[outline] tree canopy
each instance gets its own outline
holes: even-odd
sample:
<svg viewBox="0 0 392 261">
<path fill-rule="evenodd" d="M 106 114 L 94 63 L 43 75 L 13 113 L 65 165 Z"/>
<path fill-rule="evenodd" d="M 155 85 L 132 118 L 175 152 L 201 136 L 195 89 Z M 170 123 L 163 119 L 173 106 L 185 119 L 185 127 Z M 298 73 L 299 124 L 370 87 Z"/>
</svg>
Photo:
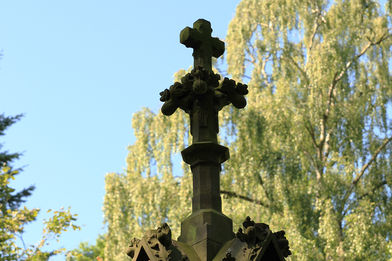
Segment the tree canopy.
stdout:
<svg viewBox="0 0 392 261">
<path fill-rule="evenodd" d="M 96 241 L 95 245 L 91 245 L 86 242 L 82 242 L 80 243 L 78 248 L 68 252 L 66 260 L 69 261 L 100 261 L 104 260 L 102 258 L 104 255 L 105 236 L 100 234 L 96 240 Z"/>
<path fill-rule="evenodd" d="M 229 147 L 231 157 L 224 165 L 221 181 L 224 213 L 233 219 L 235 230 L 240 224 L 247 215 L 259 222 L 269 223 L 273 230 L 285 229 L 293 254 L 289 260 L 389 260 L 392 256 L 392 201 L 392 111 L 391 58 L 392 30 L 391 26 L 392 2 L 362 0 L 340 1 L 266 0 L 242 0 L 238 6 L 234 17 L 229 25 L 226 41 L 227 72 L 236 80 L 248 82 L 249 87 L 248 104 L 245 110 L 226 108 L 220 114 L 220 142 Z M 179 235 L 179 224 L 191 211 L 191 174 L 187 166 L 177 167 L 179 152 L 189 144 L 188 123 L 187 115 L 179 111 L 169 118 L 145 108 L 131 119 L 137 141 L 129 149 L 126 172 L 107 174 L 104 210 L 108 231 L 105 247 L 105 260 L 127 260 L 124 249 L 133 237 L 140 237 L 144 230 L 155 227 L 163 221 L 168 222 L 175 236 Z M 186 72 L 182 69 L 174 76 L 177 81 Z"/>
<path fill-rule="evenodd" d="M 30 209 L 22 205 L 26 200 L 27 197 L 31 196 L 34 186 L 31 186 L 18 192 L 12 187 L 11 183 L 20 172 L 22 170 L 13 167 L 14 160 L 20 157 L 20 153 L 10 153 L 7 151 L 1 151 L 0 154 L 0 260 L 22 260 L 39 261 L 48 260 L 50 256 L 58 254 L 64 251 L 64 249 L 58 249 L 50 250 L 44 249 L 52 239 L 58 240 L 62 232 L 67 231 L 67 229 L 79 229 L 79 226 L 75 225 L 76 215 L 71 213 L 69 209 L 65 210 L 61 209 L 57 211 L 47 210 L 53 214 L 48 220 L 44 221 L 44 225 L 41 240 L 34 245 L 25 245 L 22 237 L 26 224 L 35 221 L 40 209 Z M 0 136 L 5 135 L 6 129 L 20 119 L 22 115 L 12 116 L 5 116 L 0 113 Z M 0 149 L 2 148 L 2 144 L 0 144 Z"/>
</svg>

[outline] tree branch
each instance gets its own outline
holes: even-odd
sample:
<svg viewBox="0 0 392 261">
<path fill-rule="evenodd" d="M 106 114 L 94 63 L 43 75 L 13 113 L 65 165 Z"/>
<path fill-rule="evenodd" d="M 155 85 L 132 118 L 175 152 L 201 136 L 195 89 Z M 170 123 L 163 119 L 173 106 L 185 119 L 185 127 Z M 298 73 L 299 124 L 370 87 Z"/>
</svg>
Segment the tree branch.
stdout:
<svg viewBox="0 0 392 261">
<path fill-rule="evenodd" d="M 312 12 L 317 13 L 317 16 L 314 22 L 312 35 L 311 35 L 310 39 L 309 48 L 308 54 L 312 50 L 314 41 L 314 39 L 316 35 L 321 24 L 319 21 L 320 17 L 323 22 L 326 23 L 324 16 L 323 18 L 320 11 L 319 10 L 315 10 Z"/>
<path fill-rule="evenodd" d="M 334 105 L 334 100 L 336 89 L 337 83 L 341 80 L 352 64 L 365 54 L 369 48 L 375 45 L 379 45 L 383 41 L 390 37 L 392 35 L 388 33 L 390 32 L 386 32 L 376 41 L 369 41 L 368 43 L 353 59 L 346 63 L 345 67 L 339 72 L 336 72 L 330 85 L 328 89 L 328 97 L 327 106 L 323 115 L 323 118 L 321 119 L 319 147 L 318 150 L 318 156 L 320 161 L 324 161 L 327 159 L 329 152 L 329 145 L 328 143 L 330 138 L 331 132 L 327 130 L 327 123 L 331 109 Z"/>
<path fill-rule="evenodd" d="M 310 136 L 311 137 L 314 148 L 317 148 L 319 145 L 316 140 L 314 131 L 311 124 L 309 119 L 308 118 L 304 125 L 305 127 L 305 128 Z"/>
<path fill-rule="evenodd" d="M 388 138 L 384 140 L 384 141 L 377 149 L 374 153 L 369 161 L 364 165 L 363 166 L 359 172 L 355 177 L 352 182 L 350 187 L 347 191 L 343 198 L 342 205 L 343 208 L 344 206 L 352 192 L 361 178 L 364 174 L 365 172 L 376 159 L 380 152 L 385 148 L 388 143 L 392 141 L 392 136 Z M 343 212 L 346 213 L 347 211 Z"/>
<path fill-rule="evenodd" d="M 271 55 L 269 55 L 264 58 L 266 59 L 260 59 L 262 60 L 261 67 L 261 72 L 264 78 L 268 80 L 268 76 L 266 70 L 266 66 L 267 64 L 270 60 Z"/>
<path fill-rule="evenodd" d="M 374 191 L 387 184 L 387 180 L 386 182 L 385 180 L 381 182 L 374 187 L 370 190 L 369 191 L 369 192 L 363 193 L 364 194 L 358 196 L 358 200 L 360 200 L 370 195 L 370 194 L 370 191 Z M 351 202 L 351 203 L 344 211 L 342 215 L 343 218 L 347 213 L 348 210 L 350 210 L 355 202 Z"/>
<path fill-rule="evenodd" d="M 264 184 L 261 173 L 257 173 L 256 176 L 258 179 L 258 181 L 262 188 L 267 199 L 268 199 L 270 207 L 272 204 L 272 203 L 270 195 L 267 191 L 264 185 Z M 260 159 L 257 165 L 257 169 L 261 169 L 261 166 L 263 159 Z"/>
<path fill-rule="evenodd" d="M 248 41 L 247 44 L 246 51 L 249 56 L 250 56 L 251 60 L 247 59 L 246 60 L 254 65 L 255 65 L 257 60 L 256 55 L 257 54 L 255 49 L 250 41 Z"/>
<path fill-rule="evenodd" d="M 387 181 L 385 180 L 379 183 L 373 188 L 372 187 L 371 191 L 374 191 L 387 184 Z M 370 192 L 365 192 L 367 193 L 364 193 L 358 197 L 358 200 L 360 200 L 364 198 L 365 197 L 370 195 Z"/>
<path fill-rule="evenodd" d="M 245 58 L 244 61 L 245 61 L 254 65 L 255 65 L 255 60 L 250 54 L 250 56 L 252 59 Z"/>
<path fill-rule="evenodd" d="M 347 62 L 347 63 L 345 67 L 333 81 L 335 81 L 335 84 L 340 80 L 351 66 L 353 62 L 354 62 L 357 60 L 366 53 L 369 48 L 375 45 L 377 45 L 381 44 L 381 42 L 391 37 L 391 33 L 390 35 L 389 32 L 385 32 L 378 40 L 374 42 L 369 40 L 368 44 L 363 48 L 361 52 L 354 57 L 351 61 Z"/>
<path fill-rule="evenodd" d="M 294 60 L 290 55 L 286 54 L 282 57 L 292 63 L 300 72 L 301 74 L 304 78 L 306 82 L 306 84 L 309 84 L 310 81 L 306 73 Z"/>
<path fill-rule="evenodd" d="M 318 9 L 314 9 L 313 8 L 312 13 L 315 13 L 317 15 L 314 21 L 313 29 L 312 34 L 310 38 L 309 46 L 309 50 L 307 52 L 309 58 L 310 54 L 310 53 L 313 48 L 314 44 L 314 40 L 322 21 L 322 23 L 326 24 L 326 21 L 324 16 L 322 15 L 319 7 L 316 8 Z M 306 61 L 305 69 L 306 71 L 307 66 L 307 62 Z M 309 61 L 309 59 L 306 60 Z M 320 21 L 321 19 L 321 23 Z"/>
<path fill-rule="evenodd" d="M 237 198 L 253 203 L 266 207 L 268 207 L 266 204 L 259 200 L 253 199 L 249 197 L 237 194 L 237 193 L 230 191 L 221 190 L 220 193 L 229 197 Z"/>
<path fill-rule="evenodd" d="M 361 170 L 357 175 L 353 181 L 351 187 L 355 186 L 368 168 L 376 159 L 378 155 L 392 139 L 392 136 L 388 138 L 384 140 L 384 141 L 378 149 L 377 147 L 377 149 L 370 160 L 363 166 Z"/>
<path fill-rule="evenodd" d="M 320 25 L 319 21 L 318 23 L 318 18 L 316 18 L 315 23 L 313 29 L 312 35 L 310 39 L 309 48 L 309 52 L 307 53 L 310 53 L 313 47 L 313 45 L 314 39 Z"/>
<path fill-rule="evenodd" d="M 23 238 L 22 233 L 18 233 L 17 235 L 21 241 L 24 249 L 26 252 L 27 249 Z"/>
</svg>

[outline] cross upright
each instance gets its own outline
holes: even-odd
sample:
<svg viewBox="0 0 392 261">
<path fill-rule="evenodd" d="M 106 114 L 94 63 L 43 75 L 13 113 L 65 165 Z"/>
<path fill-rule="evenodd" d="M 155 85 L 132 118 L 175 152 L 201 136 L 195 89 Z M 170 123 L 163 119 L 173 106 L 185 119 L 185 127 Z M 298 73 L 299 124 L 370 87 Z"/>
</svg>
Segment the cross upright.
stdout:
<svg viewBox="0 0 392 261">
<path fill-rule="evenodd" d="M 193 28 L 187 27 L 180 32 L 180 42 L 187 47 L 193 48 L 194 66 L 193 70 L 182 78 L 180 82 L 176 82 L 169 88 L 160 93 L 161 99 L 164 103 L 161 109 L 162 113 L 168 116 L 173 114 L 178 107 L 190 115 L 190 129 L 193 140 L 192 145 L 182 151 L 183 160 L 190 165 L 193 177 L 192 214 L 181 223 L 181 234 L 178 240 L 192 246 L 200 256 L 201 260 L 212 260 L 223 243 L 233 238 L 232 225 L 231 219 L 222 214 L 222 209 L 220 193 L 220 178 L 221 164 L 229 158 L 229 149 L 218 144 L 217 137 L 219 130 L 218 113 L 224 106 L 232 104 L 237 108 L 244 108 L 246 104 L 245 96 L 248 92 L 247 86 L 227 78 L 220 81 L 220 76 L 212 71 L 211 62 L 212 56 L 217 58 L 223 54 L 225 46 L 223 41 L 211 36 L 212 29 L 210 23 L 202 18 L 193 23 Z"/>
<path fill-rule="evenodd" d="M 212 30 L 210 22 L 203 19 L 199 19 L 194 23 L 193 28 L 187 27 L 182 30 L 180 34 L 180 42 L 186 46 L 194 49 L 193 53 L 194 59 L 194 68 L 197 68 L 199 66 L 211 72 L 211 58 L 212 56 L 216 58 L 220 57 L 224 52 L 225 47 L 224 42 L 215 37 L 211 37 Z"/>
</svg>

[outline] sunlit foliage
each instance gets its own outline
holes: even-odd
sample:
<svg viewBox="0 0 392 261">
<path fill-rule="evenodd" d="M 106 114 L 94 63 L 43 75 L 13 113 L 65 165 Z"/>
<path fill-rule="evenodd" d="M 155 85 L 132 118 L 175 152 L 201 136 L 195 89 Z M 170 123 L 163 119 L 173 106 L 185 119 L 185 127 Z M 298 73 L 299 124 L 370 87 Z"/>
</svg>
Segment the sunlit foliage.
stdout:
<svg viewBox="0 0 392 261">
<path fill-rule="evenodd" d="M 94 245 L 90 245 L 86 242 L 84 242 L 80 243 L 78 249 L 72 250 L 68 252 L 66 257 L 66 261 L 102 261 L 103 259 L 104 254 L 105 236 L 103 235 L 99 235 Z"/>
<path fill-rule="evenodd" d="M 44 261 L 49 259 L 49 257 L 62 253 L 66 249 L 54 249 L 48 250 L 48 246 L 52 240 L 59 240 L 61 234 L 69 229 L 78 230 L 81 228 L 74 224 L 77 215 L 71 213 L 69 208 L 68 210 L 61 209 L 56 211 L 48 210 L 52 214 L 49 219 L 44 221 L 44 225 L 40 241 L 33 245 L 27 244 L 23 241 L 23 233 L 27 224 L 36 220 L 38 214 L 41 209 L 30 209 L 22 205 L 31 194 L 34 189 L 34 185 L 17 192 L 13 187 L 11 183 L 20 173 L 21 169 L 16 169 L 12 167 L 13 161 L 19 158 L 20 153 L 10 153 L 7 151 L 1 151 L 0 154 L 0 260 L 9 261 L 19 260 L 34 261 Z M 7 128 L 20 119 L 21 115 L 9 117 L 0 114 L 0 136 L 4 135 Z"/>
</svg>

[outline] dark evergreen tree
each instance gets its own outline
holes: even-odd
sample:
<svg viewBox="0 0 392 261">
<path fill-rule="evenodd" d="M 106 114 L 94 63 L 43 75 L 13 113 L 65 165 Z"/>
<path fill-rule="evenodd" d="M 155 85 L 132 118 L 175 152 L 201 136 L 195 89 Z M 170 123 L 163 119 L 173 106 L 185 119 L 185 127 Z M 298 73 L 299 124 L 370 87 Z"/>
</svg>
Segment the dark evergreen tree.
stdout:
<svg viewBox="0 0 392 261">
<path fill-rule="evenodd" d="M 32 185 L 16 193 L 14 188 L 8 186 L 0 191 L 0 202 L 3 212 L 5 208 L 6 209 L 11 209 L 13 210 L 19 208 L 21 204 L 25 202 L 26 198 L 30 196 L 35 188 L 36 187 Z M 0 143 L 0 166 L 4 167 L 7 166 L 10 168 L 8 172 L 11 173 L 12 177 L 18 174 L 21 170 L 20 167 L 13 172 L 11 167 L 15 160 L 19 159 L 21 155 L 20 153 L 11 153 L 7 151 L 2 150 L 3 144 Z M 5 116 L 3 113 L 0 117 L 0 136 L 4 136 L 6 129 L 19 120 L 23 115 L 9 116 Z M 3 176 L 5 173 L 2 173 Z"/>
<path fill-rule="evenodd" d="M 17 238 L 22 236 L 26 224 L 30 222 L 35 221 L 40 210 L 38 209 L 29 209 L 22 205 L 32 193 L 35 187 L 33 185 L 16 192 L 10 183 L 20 173 L 21 168 L 13 168 L 14 161 L 20 157 L 21 153 L 11 153 L 2 149 L 2 144 L 0 144 L 0 260 L 4 261 L 25 260 L 48 260 L 50 256 L 58 254 L 64 251 L 64 249 L 57 249 L 49 251 L 43 251 L 42 247 L 48 244 L 48 240 L 52 238 L 58 239 L 61 233 L 71 227 L 73 230 L 80 228 L 72 223 L 76 220 L 75 215 L 71 214 L 69 209 L 65 210 L 53 211 L 53 215 L 48 220 L 44 222 L 44 227 L 41 240 L 35 245 L 22 248 L 16 244 Z M 9 127 L 20 119 L 23 115 L 9 116 L 4 116 L 3 113 L 0 117 L 0 136 L 4 136 L 6 131 Z"/>
</svg>

